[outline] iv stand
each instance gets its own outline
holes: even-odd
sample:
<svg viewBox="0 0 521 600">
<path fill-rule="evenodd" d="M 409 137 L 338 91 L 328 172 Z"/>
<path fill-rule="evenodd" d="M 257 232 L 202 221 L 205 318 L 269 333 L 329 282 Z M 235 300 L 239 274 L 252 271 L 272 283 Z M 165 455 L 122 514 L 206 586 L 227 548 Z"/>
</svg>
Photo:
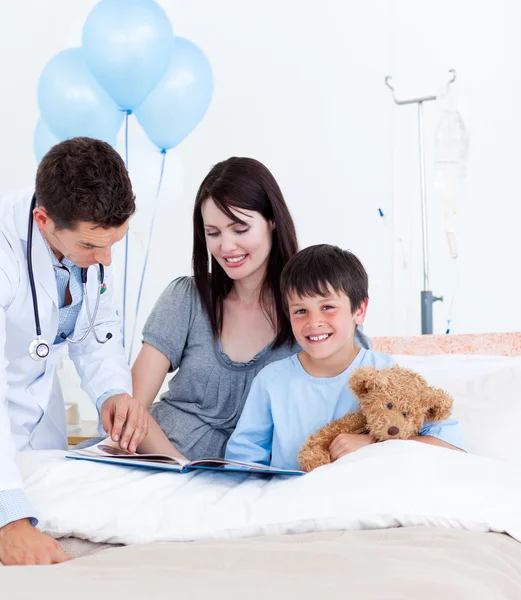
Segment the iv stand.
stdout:
<svg viewBox="0 0 521 600">
<path fill-rule="evenodd" d="M 423 103 L 436 100 L 436 96 L 430 96 L 420 97 L 402 100 L 398 100 L 395 95 L 395 91 L 390 82 L 392 79 L 390 75 L 385 78 L 385 84 L 391 91 L 394 102 L 398 105 L 402 105 L 417 104 L 418 110 L 418 135 L 420 167 L 421 203 L 422 219 L 423 257 L 423 289 L 421 292 L 421 320 L 422 334 L 433 334 L 433 303 L 437 301 L 443 301 L 443 297 L 435 297 L 430 289 L 429 280 L 428 234 L 427 221 L 426 188 L 425 167 L 423 118 L 424 110 Z M 457 72 L 453 69 L 449 69 L 450 74 L 449 85 L 455 81 Z"/>
</svg>

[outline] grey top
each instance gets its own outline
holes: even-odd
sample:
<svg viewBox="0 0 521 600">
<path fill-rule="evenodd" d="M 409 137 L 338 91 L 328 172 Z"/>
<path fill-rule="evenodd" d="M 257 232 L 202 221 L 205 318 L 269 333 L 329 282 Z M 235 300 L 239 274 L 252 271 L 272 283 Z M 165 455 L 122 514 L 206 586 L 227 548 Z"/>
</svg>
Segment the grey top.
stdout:
<svg viewBox="0 0 521 600">
<path fill-rule="evenodd" d="M 168 358 L 171 364 L 170 372 L 178 370 L 169 381 L 169 388 L 151 408 L 151 413 L 175 447 L 189 459 L 224 456 L 226 444 L 238 421 L 253 379 L 262 368 L 268 364 L 301 351 L 300 345 L 295 344 L 292 348 L 287 345 L 274 349 L 271 342 L 248 362 L 233 362 L 222 350 L 220 341 L 214 338 L 209 318 L 200 301 L 193 279 L 189 277 L 181 277 L 170 283 L 159 298 L 143 329 L 143 341 L 152 345 Z M 370 341 L 361 331 L 357 330 L 357 344 L 364 348 L 370 348 Z"/>
</svg>

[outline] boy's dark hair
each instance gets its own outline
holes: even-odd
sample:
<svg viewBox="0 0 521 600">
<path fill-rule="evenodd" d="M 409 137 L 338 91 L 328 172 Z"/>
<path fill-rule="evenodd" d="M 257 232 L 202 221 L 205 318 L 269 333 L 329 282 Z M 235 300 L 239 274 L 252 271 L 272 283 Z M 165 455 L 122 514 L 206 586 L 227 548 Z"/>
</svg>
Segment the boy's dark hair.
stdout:
<svg viewBox="0 0 521 600">
<path fill-rule="evenodd" d="M 135 200 L 130 179 L 123 159 L 109 144 L 99 140 L 83 137 L 77 137 L 59 143 L 52 147 L 42 159 L 39 165 L 36 176 L 35 192 L 38 205 L 44 208 L 59 229 L 74 230 L 79 222 L 89 222 L 105 228 L 122 226 L 135 211 Z"/>
<path fill-rule="evenodd" d="M 302 250 L 290 259 L 283 270 L 281 277 L 281 290 L 285 304 L 285 310 L 288 311 L 288 297 L 292 292 L 301 297 L 322 296 L 327 297 L 329 287 L 336 292 L 343 292 L 349 297 L 352 311 L 357 310 L 368 297 L 368 276 L 360 260 L 352 253 L 336 246 L 325 244 L 321 244 L 308 247 Z"/>
</svg>

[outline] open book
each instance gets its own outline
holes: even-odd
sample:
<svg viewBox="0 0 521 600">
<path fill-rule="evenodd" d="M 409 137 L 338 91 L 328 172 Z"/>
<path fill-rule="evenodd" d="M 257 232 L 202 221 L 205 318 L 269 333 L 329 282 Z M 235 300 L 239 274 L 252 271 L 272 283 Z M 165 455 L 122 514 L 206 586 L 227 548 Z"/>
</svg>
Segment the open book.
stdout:
<svg viewBox="0 0 521 600">
<path fill-rule="evenodd" d="M 225 472 L 245 472 L 259 474 L 278 475 L 303 475 L 304 471 L 282 469 L 260 464 L 229 460 L 222 458 L 206 458 L 190 461 L 161 454 L 140 454 L 128 452 L 118 447 L 109 438 L 90 447 L 71 451 L 66 456 L 67 458 L 128 466 L 172 471 L 180 473 L 185 473 L 196 469 L 215 470 Z"/>
</svg>

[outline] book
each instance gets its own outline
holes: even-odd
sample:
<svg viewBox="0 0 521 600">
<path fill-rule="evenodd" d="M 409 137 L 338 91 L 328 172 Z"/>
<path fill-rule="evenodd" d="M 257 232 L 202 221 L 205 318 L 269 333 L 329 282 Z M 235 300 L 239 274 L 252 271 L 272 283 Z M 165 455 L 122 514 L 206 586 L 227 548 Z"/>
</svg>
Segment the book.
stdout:
<svg viewBox="0 0 521 600">
<path fill-rule="evenodd" d="M 195 470 L 211 470 L 225 472 L 237 472 L 253 474 L 274 475 L 304 475 L 305 471 L 283 469 L 261 464 L 231 460 L 223 458 L 203 458 L 191 461 L 162 454 L 142 454 L 132 453 L 120 448 L 109 438 L 90 447 L 69 451 L 65 458 L 89 461 L 133 467 L 163 470 L 181 473 L 185 473 Z"/>
</svg>

